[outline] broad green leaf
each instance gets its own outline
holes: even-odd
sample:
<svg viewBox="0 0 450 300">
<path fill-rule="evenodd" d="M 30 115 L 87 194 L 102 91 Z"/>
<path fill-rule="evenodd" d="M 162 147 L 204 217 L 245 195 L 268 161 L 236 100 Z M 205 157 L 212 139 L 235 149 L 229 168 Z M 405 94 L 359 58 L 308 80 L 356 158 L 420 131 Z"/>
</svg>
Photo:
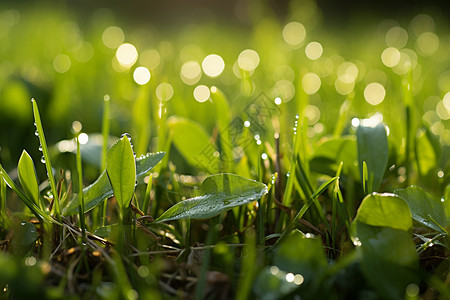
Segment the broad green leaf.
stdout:
<svg viewBox="0 0 450 300">
<path fill-rule="evenodd" d="M 302 275 L 305 280 L 311 280 L 327 266 L 322 243 L 320 239 L 316 238 L 307 237 L 298 230 L 294 230 L 280 245 L 275 253 L 274 263 L 277 267 L 284 271 Z"/>
<path fill-rule="evenodd" d="M 26 253 L 32 250 L 35 243 L 38 237 L 38 233 L 34 224 L 27 222 L 23 222 L 14 228 L 14 235 L 11 241 L 11 250 L 14 254 L 22 256 L 26 255 Z"/>
<path fill-rule="evenodd" d="M 113 196 L 113 190 L 107 176 L 106 171 L 104 171 L 94 183 L 84 189 L 83 189 L 85 205 L 85 212 L 89 211 L 101 203 L 106 199 Z M 165 153 L 163 152 L 159 152 L 140 157 L 136 159 L 136 175 L 138 184 L 143 182 L 143 180 L 150 170 L 164 157 Z M 78 213 L 78 197 L 77 194 L 63 211 L 63 215 L 73 215 Z"/>
<path fill-rule="evenodd" d="M 155 222 L 159 222 L 180 219 L 205 219 L 213 217 L 222 213 L 234 207 L 249 203 L 259 199 L 268 192 L 265 184 L 252 180 L 247 179 L 233 174 L 218 174 L 210 176 L 203 181 L 202 186 L 202 196 L 196 197 L 177 203 L 161 215 Z"/>
<path fill-rule="evenodd" d="M 373 193 L 373 194 L 366 196 L 363 200 L 358 210 L 355 220 L 368 225 L 377 226 L 389 227 L 406 231 L 412 228 L 412 216 L 408 204 L 401 198 L 393 194 L 381 194 Z"/>
<path fill-rule="evenodd" d="M 357 132 L 358 164 L 359 162 L 360 175 L 362 179 L 363 175 L 363 162 L 366 162 L 369 174 L 369 180 L 371 181 L 372 191 L 378 191 L 386 169 L 388 161 L 388 142 L 385 128 L 383 124 L 381 122 L 375 126 L 365 126 L 362 124 L 358 127 Z"/>
<path fill-rule="evenodd" d="M 219 165 L 219 159 L 214 154 L 216 150 L 216 146 L 211 142 L 211 138 L 205 130 L 199 124 L 187 119 L 175 117 L 171 117 L 168 121 L 168 125 L 173 142 L 178 150 L 190 165 L 195 166 L 210 173 L 216 173 Z"/>
<path fill-rule="evenodd" d="M 36 173 L 35 167 L 32 159 L 28 153 L 24 149 L 19 160 L 18 167 L 18 174 L 19 180 L 25 193 L 35 204 L 39 205 L 39 190 Z"/>
<path fill-rule="evenodd" d="M 135 159 L 130 139 L 126 136 L 122 136 L 109 150 L 107 156 L 106 171 L 114 193 L 117 203 L 122 210 L 127 208 L 130 204 L 134 192 L 136 180 L 136 166 Z"/>
<path fill-rule="evenodd" d="M 418 269 L 418 257 L 410 233 L 402 230 L 395 229 L 388 227 L 376 227 L 364 224 L 357 221 L 357 233 L 361 246 L 359 247 L 362 252 L 362 269 L 364 274 L 367 279 L 383 298 L 390 299 L 404 299 L 405 288 L 410 284 L 419 282 Z"/>
<path fill-rule="evenodd" d="M 446 232 L 442 228 L 447 227 L 447 217 L 442 203 L 439 199 L 435 199 L 419 187 L 413 186 L 406 189 L 399 189 L 395 190 L 395 193 L 408 203 L 410 209 L 412 214 L 413 219 L 422 224 L 428 227 L 441 232 Z"/>
<path fill-rule="evenodd" d="M 306 236 L 298 230 L 293 230 L 275 250 L 273 254 L 273 266 L 264 268 L 258 275 L 253 286 L 253 289 L 258 299 L 285 299 L 287 295 L 295 290 L 295 293 L 305 299 L 327 299 L 327 288 L 323 285 L 319 284 L 321 277 L 327 269 L 327 263 L 323 249 L 322 243 L 320 239 Z"/>
<path fill-rule="evenodd" d="M 359 172 L 357 166 L 357 154 L 356 139 L 351 136 L 345 136 L 347 137 L 331 138 L 327 139 L 320 143 L 314 151 L 313 157 L 310 161 L 310 170 L 331 176 L 334 176 L 341 161 L 343 162 L 344 173 L 357 178 Z"/>
</svg>

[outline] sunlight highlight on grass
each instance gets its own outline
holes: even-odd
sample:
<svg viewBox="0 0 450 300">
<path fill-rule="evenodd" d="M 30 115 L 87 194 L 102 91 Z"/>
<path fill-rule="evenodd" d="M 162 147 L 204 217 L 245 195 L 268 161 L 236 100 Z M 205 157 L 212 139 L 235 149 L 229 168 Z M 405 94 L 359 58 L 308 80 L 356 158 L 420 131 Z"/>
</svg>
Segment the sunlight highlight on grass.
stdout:
<svg viewBox="0 0 450 300">
<path fill-rule="evenodd" d="M 377 105 L 381 103 L 384 99 L 386 94 L 385 88 L 379 83 L 375 82 L 368 84 L 364 90 L 364 97 L 367 102 L 372 105 Z"/>
<path fill-rule="evenodd" d="M 205 74 L 210 77 L 216 77 L 220 75 L 223 71 L 225 67 L 225 65 L 224 61 L 221 56 L 220 56 L 216 54 L 211 54 L 207 56 L 206 56 L 202 63 L 202 68 Z"/>
</svg>

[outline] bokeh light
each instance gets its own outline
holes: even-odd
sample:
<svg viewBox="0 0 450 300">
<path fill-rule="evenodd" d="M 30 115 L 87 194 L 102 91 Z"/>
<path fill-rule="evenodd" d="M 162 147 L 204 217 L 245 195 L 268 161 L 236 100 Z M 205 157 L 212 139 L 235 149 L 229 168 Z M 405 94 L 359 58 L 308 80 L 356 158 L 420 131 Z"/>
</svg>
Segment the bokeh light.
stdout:
<svg viewBox="0 0 450 300">
<path fill-rule="evenodd" d="M 259 65 L 260 59 L 258 53 L 254 50 L 250 49 L 246 49 L 239 54 L 237 62 L 239 67 L 243 70 L 250 72 L 254 71 L 257 67 Z"/>
<path fill-rule="evenodd" d="M 210 99 L 210 90 L 207 86 L 203 85 L 200 85 L 195 88 L 193 93 L 194 95 L 195 100 L 199 102 L 204 102 Z"/>
<path fill-rule="evenodd" d="M 102 40 L 105 45 L 106 46 L 111 49 L 115 49 L 119 47 L 124 41 L 125 37 L 123 30 L 119 27 L 115 26 L 111 26 L 107 28 L 103 32 L 102 36 Z"/>
<path fill-rule="evenodd" d="M 368 84 L 364 90 L 364 97 L 367 102 L 372 105 L 377 105 L 381 103 L 384 99 L 386 94 L 385 88 L 381 84 L 376 82 L 371 82 L 373 83 Z"/>
<path fill-rule="evenodd" d="M 117 60 L 121 66 L 125 68 L 129 68 L 135 64 L 138 58 L 138 53 L 136 47 L 131 44 L 127 43 L 126 43 L 119 46 L 116 52 L 116 56 Z"/>
<path fill-rule="evenodd" d="M 399 62 L 400 60 L 400 51 L 396 48 L 392 47 L 388 47 L 382 52 L 381 59 L 384 65 L 388 67 L 392 67 L 396 66 Z"/>
<path fill-rule="evenodd" d="M 156 95 L 159 100 L 164 101 L 169 101 L 172 97 L 174 93 L 174 90 L 171 84 L 164 82 L 162 83 L 160 83 L 156 89 Z"/>
<path fill-rule="evenodd" d="M 349 62 L 345 62 L 341 64 L 340 64 L 337 70 L 337 74 L 339 79 L 341 82 L 349 84 L 350 83 L 355 82 L 358 76 L 358 68 L 355 63 Z"/>
<path fill-rule="evenodd" d="M 145 67 L 141 67 L 143 66 L 136 68 L 133 74 L 133 78 L 136 83 L 140 85 L 143 85 L 149 82 L 151 75 L 150 71 Z"/>
<path fill-rule="evenodd" d="M 433 32 L 435 29 L 435 24 L 433 19 L 431 16 L 424 14 L 419 14 L 413 18 L 410 24 L 410 28 L 413 34 L 417 37 L 422 33 L 429 31 L 429 32 Z"/>
<path fill-rule="evenodd" d="M 272 90 L 271 95 L 276 98 L 280 98 L 283 102 L 288 102 L 294 97 L 295 93 L 295 89 L 294 85 L 291 81 L 287 80 L 280 80 L 275 83 L 275 84 Z"/>
<path fill-rule="evenodd" d="M 316 74 L 311 72 L 306 74 L 302 77 L 302 87 L 306 94 L 311 95 L 315 93 L 320 89 L 321 85 L 321 81 L 320 77 Z"/>
<path fill-rule="evenodd" d="M 56 72 L 60 73 L 64 73 L 68 71 L 71 67 L 71 62 L 70 57 L 64 54 L 60 54 L 56 56 L 53 61 L 53 66 Z"/>
<path fill-rule="evenodd" d="M 391 47 L 394 47 L 398 49 L 405 47 L 408 41 L 408 34 L 406 30 L 400 27 L 396 26 L 389 29 L 386 34 L 385 39 L 387 45 Z"/>
<path fill-rule="evenodd" d="M 305 48 L 305 53 L 308 58 L 312 60 L 316 60 L 321 57 L 322 53 L 323 53 L 323 49 L 322 45 L 318 42 L 310 42 Z"/>
<path fill-rule="evenodd" d="M 306 30 L 303 24 L 302 24 L 298 22 L 291 22 L 287 24 L 286 24 L 283 30 L 282 34 L 284 39 L 286 43 L 296 48 L 300 47 L 303 43 L 305 39 L 306 35 Z"/>
<path fill-rule="evenodd" d="M 200 79 L 201 77 L 202 71 L 201 67 L 199 63 L 195 61 L 188 61 L 182 65 L 180 73 L 180 76 L 182 80 L 185 84 L 192 85 L 196 84 Z"/>
<path fill-rule="evenodd" d="M 419 54 L 423 56 L 430 56 L 434 54 L 438 48 L 439 46 L 439 38 L 435 33 L 431 32 L 425 32 L 421 34 L 417 37 L 416 44 L 416 49 Z"/>
<path fill-rule="evenodd" d="M 159 66 L 161 62 L 161 58 L 159 52 L 155 49 L 147 49 L 139 55 L 139 63 L 144 66 L 151 70 L 155 69 Z"/>
<path fill-rule="evenodd" d="M 335 81 L 335 88 L 338 93 L 342 95 L 346 95 L 350 94 L 353 90 L 355 85 L 355 82 L 346 83 L 337 78 Z"/>
<path fill-rule="evenodd" d="M 216 77 L 220 75 L 223 71 L 225 67 L 225 65 L 224 61 L 221 56 L 220 56 L 216 54 L 211 54 L 207 56 L 206 56 L 202 63 L 202 68 L 205 74 L 210 77 Z"/>
</svg>

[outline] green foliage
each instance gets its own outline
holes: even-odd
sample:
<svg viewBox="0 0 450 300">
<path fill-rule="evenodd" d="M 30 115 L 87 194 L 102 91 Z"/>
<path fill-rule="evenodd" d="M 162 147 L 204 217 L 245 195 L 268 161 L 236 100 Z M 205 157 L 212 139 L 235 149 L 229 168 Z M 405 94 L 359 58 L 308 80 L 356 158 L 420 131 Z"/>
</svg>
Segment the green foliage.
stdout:
<svg viewBox="0 0 450 300">
<path fill-rule="evenodd" d="M 107 157 L 106 167 L 107 175 L 113 190 L 114 195 L 121 210 L 126 210 L 130 205 L 134 192 L 136 181 L 136 165 L 130 138 L 126 135 L 124 135 L 109 149 Z"/>
<path fill-rule="evenodd" d="M 368 184 L 369 186 L 368 193 L 379 190 L 382 180 L 384 176 L 388 161 L 388 145 L 385 127 L 381 122 L 375 126 L 366 126 L 363 124 L 359 125 L 356 133 L 358 149 L 358 159 L 361 177 L 363 179 L 363 162 L 367 163 L 368 173 Z"/>
<path fill-rule="evenodd" d="M 213 173 L 217 167 L 219 162 L 218 158 L 210 151 L 215 148 L 211 141 L 211 138 L 202 126 L 191 120 L 176 117 L 172 117 L 167 120 L 170 134 L 174 144 L 189 164 L 196 166 L 210 173 Z M 202 160 L 204 154 L 207 158 Z"/>
<path fill-rule="evenodd" d="M 267 186 L 257 181 L 247 179 L 233 174 L 219 174 L 210 176 L 203 181 L 202 186 L 202 193 L 203 195 L 180 202 L 173 206 L 161 215 L 155 222 L 158 222 L 181 219 L 204 219 L 211 218 L 235 207 L 243 205 L 258 200 L 267 193 Z"/>
<path fill-rule="evenodd" d="M 420 14 L 409 23 L 388 21 L 372 25 L 377 34 L 370 34 L 369 27 L 352 26 L 343 38 L 320 24 L 321 14 L 315 1 L 294 1 L 273 15 L 267 3 L 248 1 L 247 15 L 237 11 L 247 26 L 224 24 L 220 18 L 210 22 L 197 17 L 195 26 L 183 26 L 181 18 L 174 32 L 171 26 L 136 27 L 111 10 L 99 10 L 80 18 L 60 7 L 25 6 L 13 9 L 0 6 L 0 88 L 0 299 L 216 299 L 449 299 L 450 209 L 449 113 L 450 81 L 446 53 L 450 45 L 447 24 L 442 19 Z M 122 60 L 120 44 L 132 42 L 137 54 L 129 64 Z M 150 81 L 142 83 L 139 73 L 143 66 L 151 73 Z M 204 58 L 213 53 L 220 56 L 225 64 L 211 62 Z M 124 130 L 133 134 L 134 150 L 128 136 L 118 137 Z M 32 116 L 35 121 L 37 139 L 33 138 Z"/>
<path fill-rule="evenodd" d="M 39 197 L 39 190 L 36 172 L 34 164 L 32 159 L 28 153 L 24 149 L 23 151 L 18 164 L 18 174 L 19 180 L 24 190 L 24 193 L 29 197 L 27 198 L 32 199 L 35 204 L 38 205 L 40 204 Z"/>
<path fill-rule="evenodd" d="M 105 170 L 94 183 L 83 189 L 85 205 L 85 212 L 92 210 L 106 199 L 112 197 L 114 193 Z M 164 153 L 148 154 L 136 159 L 136 178 L 138 183 L 142 183 L 144 178 L 157 163 L 164 157 Z M 72 215 L 78 213 L 78 197 L 76 194 L 63 211 L 63 215 Z"/>
<path fill-rule="evenodd" d="M 358 222 L 373 226 L 380 226 L 389 227 L 401 230 L 407 231 L 411 229 L 412 225 L 411 213 L 407 203 L 402 199 L 393 194 L 378 194 L 374 193 L 364 198 L 359 208 L 354 222 Z"/>
</svg>

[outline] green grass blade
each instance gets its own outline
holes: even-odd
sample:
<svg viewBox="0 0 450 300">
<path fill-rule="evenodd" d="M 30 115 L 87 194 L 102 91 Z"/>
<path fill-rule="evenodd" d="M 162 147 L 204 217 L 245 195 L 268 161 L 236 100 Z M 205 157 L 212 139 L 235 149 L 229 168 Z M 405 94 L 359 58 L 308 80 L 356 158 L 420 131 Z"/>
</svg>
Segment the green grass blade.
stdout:
<svg viewBox="0 0 450 300">
<path fill-rule="evenodd" d="M 363 179 L 363 162 L 366 162 L 368 173 L 369 186 L 368 193 L 379 190 L 383 178 L 387 167 L 388 159 L 388 143 L 386 130 L 384 124 L 379 123 L 375 126 L 371 124 L 367 125 L 360 124 L 356 133 L 357 137 L 358 157 L 361 179 Z"/>
<path fill-rule="evenodd" d="M 106 166 L 106 162 L 108 147 L 108 143 L 110 127 L 110 99 L 109 95 L 105 95 L 104 98 L 103 109 L 104 109 L 103 113 L 102 122 L 102 129 L 103 143 L 102 147 L 101 166 L 101 171 L 105 170 Z"/>
<path fill-rule="evenodd" d="M 40 221 L 44 220 L 52 223 L 59 224 L 61 224 L 55 220 L 48 215 L 31 200 L 26 196 L 26 194 L 21 191 L 0 164 L 0 172 L 2 175 L 3 179 L 6 183 L 19 197 L 30 210 Z"/>
<path fill-rule="evenodd" d="M 39 197 L 39 190 L 36 172 L 34 164 L 32 159 L 28 153 L 24 149 L 19 160 L 18 167 L 18 175 L 20 183 L 24 191 L 28 198 L 33 200 L 33 202 L 42 208 L 44 207 L 40 204 Z"/>
<path fill-rule="evenodd" d="M 333 177 L 327 181 L 322 184 L 313 194 L 309 200 L 305 203 L 297 214 L 294 218 L 285 229 L 280 237 L 275 244 L 274 247 L 280 243 L 292 230 L 295 226 L 295 225 L 305 213 L 311 205 L 313 202 L 317 202 L 317 198 L 332 184 L 337 180 L 338 180 L 338 177 Z"/>
<path fill-rule="evenodd" d="M 80 144 L 79 139 L 80 138 L 76 137 L 77 150 L 76 157 L 77 172 L 78 176 L 79 190 L 79 216 L 82 233 L 82 239 L 84 243 L 86 240 L 86 231 L 85 220 L 84 207 L 83 186 L 82 164 L 80 149 Z"/>
<path fill-rule="evenodd" d="M 45 162 L 48 177 L 53 197 L 54 207 L 54 212 L 58 220 L 60 218 L 61 212 L 58 193 L 57 192 L 55 180 L 53 172 L 50 158 L 42 124 L 37 103 L 35 99 L 32 99 L 33 113 L 38 135 L 43 154 L 43 158 L 42 162 Z"/>
</svg>

